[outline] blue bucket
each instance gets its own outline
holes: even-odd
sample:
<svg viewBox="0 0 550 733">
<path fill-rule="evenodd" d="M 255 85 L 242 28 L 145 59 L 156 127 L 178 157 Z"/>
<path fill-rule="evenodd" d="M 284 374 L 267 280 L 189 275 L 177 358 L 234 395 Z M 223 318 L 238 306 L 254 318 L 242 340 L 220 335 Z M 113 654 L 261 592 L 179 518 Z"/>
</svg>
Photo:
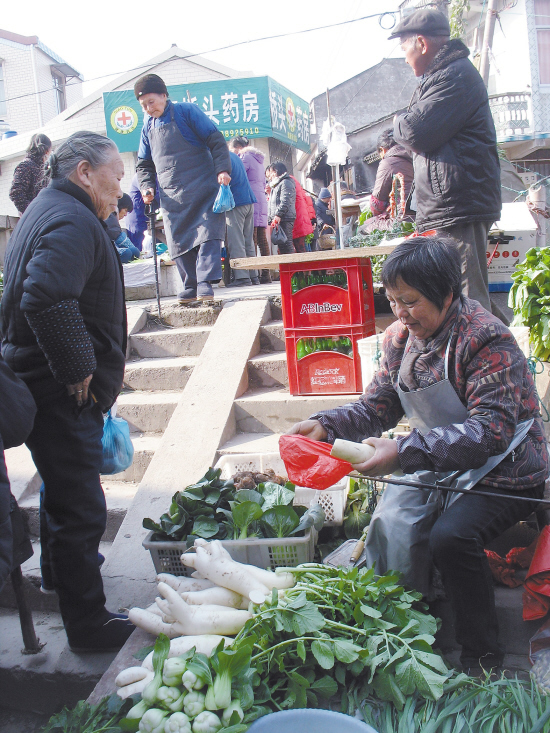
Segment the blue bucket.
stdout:
<svg viewBox="0 0 550 733">
<path fill-rule="evenodd" d="M 7 130 L 9 131 L 5 131 L 2 136 L 2 139 L 7 139 L 16 136 L 18 133 L 16 131 L 12 130 Z"/>
<path fill-rule="evenodd" d="M 294 710 L 281 711 L 269 714 L 258 719 L 251 724 L 248 733 L 303 733 L 308 729 L 313 730 L 317 733 L 362 733 L 378 733 L 372 727 L 356 718 L 340 713 L 322 709 L 292 709 Z"/>
</svg>

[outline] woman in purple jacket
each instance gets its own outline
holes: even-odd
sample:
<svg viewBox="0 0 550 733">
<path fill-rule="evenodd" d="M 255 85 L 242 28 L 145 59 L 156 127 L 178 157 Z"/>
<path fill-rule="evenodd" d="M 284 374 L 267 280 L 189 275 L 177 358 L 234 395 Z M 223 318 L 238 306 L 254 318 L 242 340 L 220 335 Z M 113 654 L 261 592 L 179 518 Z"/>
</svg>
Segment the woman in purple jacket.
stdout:
<svg viewBox="0 0 550 733">
<path fill-rule="evenodd" d="M 256 148 L 250 146 L 249 141 L 246 137 L 240 136 L 232 139 L 229 144 L 229 149 L 240 157 L 244 165 L 249 182 L 257 201 L 254 205 L 254 242 L 262 256 L 269 256 L 271 252 L 266 233 L 267 225 L 267 200 L 265 194 L 264 154 Z M 272 281 L 269 269 L 263 269 L 260 274 L 260 283 L 268 283 Z"/>
</svg>

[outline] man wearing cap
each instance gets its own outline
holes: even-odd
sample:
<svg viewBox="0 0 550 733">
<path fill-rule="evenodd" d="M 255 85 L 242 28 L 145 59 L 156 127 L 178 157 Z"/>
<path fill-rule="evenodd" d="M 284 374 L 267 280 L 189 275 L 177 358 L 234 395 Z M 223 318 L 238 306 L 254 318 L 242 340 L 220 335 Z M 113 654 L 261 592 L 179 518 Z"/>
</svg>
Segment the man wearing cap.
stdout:
<svg viewBox="0 0 550 733">
<path fill-rule="evenodd" d="M 230 183 L 231 162 L 224 138 L 213 122 L 194 103 L 174 103 L 169 100 L 167 87 L 162 79 L 153 73 L 139 78 L 134 87 L 135 95 L 146 114 L 138 154 L 137 175 L 145 204 L 153 201 L 157 178 L 166 234 L 171 257 L 175 261 L 185 289 L 178 297 L 181 304 L 213 297 L 212 283 L 221 280 L 221 244 L 225 234 L 225 214 L 215 214 L 212 209 L 220 185 Z"/>
<path fill-rule="evenodd" d="M 500 168 L 497 150 L 495 129 L 489 106 L 487 91 L 480 75 L 468 58 L 469 50 L 459 39 L 451 39 L 448 19 L 439 11 L 424 8 L 414 12 L 399 23 L 389 38 L 399 38 L 406 61 L 421 80 L 407 111 L 394 118 L 394 140 L 413 151 L 414 179 L 416 199 L 416 224 L 420 233 L 431 229 L 444 230 L 458 241 L 462 259 L 463 292 L 468 297 L 478 301 L 490 312 L 486 255 L 488 229 L 501 216 Z"/>
</svg>

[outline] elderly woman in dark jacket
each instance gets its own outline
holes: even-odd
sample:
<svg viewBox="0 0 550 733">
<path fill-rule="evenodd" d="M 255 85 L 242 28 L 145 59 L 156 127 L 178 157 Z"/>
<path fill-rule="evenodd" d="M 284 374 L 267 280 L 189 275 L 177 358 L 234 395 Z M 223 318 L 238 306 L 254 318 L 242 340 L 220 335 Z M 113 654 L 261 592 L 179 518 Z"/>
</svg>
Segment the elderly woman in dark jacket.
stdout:
<svg viewBox="0 0 550 733">
<path fill-rule="evenodd" d="M 106 505 L 99 474 L 102 463 L 103 414 L 112 406 L 122 386 L 126 346 L 126 317 L 121 263 L 103 222 L 117 207 L 124 166 L 114 142 L 92 132 L 78 132 L 69 137 L 49 159 L 50 183 L 28 207 L 8 243 L 4 271 L 4 292 L 1 311 L 2 355 L 10 367 L 28 386 L 38 406 L 34 427 L 26 442 L 44 484 L 43 506 L 47 532 L 41 531 L 42 552 L 48 556 L 65 628 L 72 651 L 94 651 L 121 648 L 134 628 L 125 616 L 107 612 L 97 550 L 106 525 Z"/>
<path fill-rule="evenodd" d="M 456 637 L 462 648 L 461 662 L 466 670 L 499 666 L 505 653 L 498 643 L 498 627 L 491 576 L 484 548 L 501 533 L 533 512 L 542 496 L 548 471 L 547 447 L 533 380 L 525 357 L 507 327 L 478 303 L 462 296 L 460 256 L 453 240 L 418 236 L 399 245 L 385 263 L 381 275 L 392 310 L 399 319 L 385 331 L 382 366 L 357 402 L 321 412 L 294 426 L 291 432 L 332 443 L 337 438 L 366 442 L 376 449 L 371 459 L 354 467 L 368 476 L 390 475 L 401 469 L 410 487 L 389 483 L 371 521 L 367 542 L 367 564 L 376 564 L 378 572 L 401 570 L 407 583 L 428 596 L 431 562 L 439 569 L 454 612 Z M 476 486 L 477 494 L 448 494 L 441 514 L 437 493 L 419 489 L 416 482 L 433 484 L 454 472 L 461 474 L 456 487 L 466 490 Z M 405 413 L 412 431 L 393 440 L 380 437 L 384 431 L 394 427 Z M 516 499 L 521 496 L 534 499 L 526 502 Z"/>
<path fill-rule="evenodd" d="M 52 144 L 49 138 L 43 134 L 34 134 L 31 139 L 26 157 L 15 169 L 9 197 L 16 207 L 21 216 L 30 203 L 47 183 L 44 174 L 44 164 L 51 151 Z"/>
<path fill-rule="evenodd" d="M 296 188 L 293 179 L 289 176 L 286 166 L 281 162 L 275 162 L 267 168 L 266 175 L 270 181 L 271 191 L 268 206 L 268 219 L 271 225 L 280 225 L 287 237 L 287 242 L 283 245 L 279 245 L 279 254 L 287 254 L 296 252 L 293 245 L 293 230 L 296 217 Z"/>
</svg>

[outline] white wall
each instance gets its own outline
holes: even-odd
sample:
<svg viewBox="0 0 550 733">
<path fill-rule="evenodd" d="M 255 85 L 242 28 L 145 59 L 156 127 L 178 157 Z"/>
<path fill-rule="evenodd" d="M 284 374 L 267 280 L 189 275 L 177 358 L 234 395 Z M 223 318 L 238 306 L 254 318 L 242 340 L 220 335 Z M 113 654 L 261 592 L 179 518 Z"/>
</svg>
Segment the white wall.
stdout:
<svg viewBox="0 0 550 733">
<path fill-rule="evenodd" d="M 0 57 L 2 61 L 4 76 L 4 84 L 7 103 L 7 116 L 6 120 L 15 131 L 22 132 L 35 129 L 39 126 L 39 122 L 32 69 L 30 47 L 0 38 Z"/>
<path fill-rule="evenodd" d="M 491 60 L 488 91 L 490 95 L 514 92 L 525 92 L 531 89 L 531 77 L 528 34 L 525 0 L 518 0 L 517 4 L 512 8 L 506 10 L 499 15 L 500 24 L 496 21 L 492 48 L 493 56 Z"/>
</svg>

